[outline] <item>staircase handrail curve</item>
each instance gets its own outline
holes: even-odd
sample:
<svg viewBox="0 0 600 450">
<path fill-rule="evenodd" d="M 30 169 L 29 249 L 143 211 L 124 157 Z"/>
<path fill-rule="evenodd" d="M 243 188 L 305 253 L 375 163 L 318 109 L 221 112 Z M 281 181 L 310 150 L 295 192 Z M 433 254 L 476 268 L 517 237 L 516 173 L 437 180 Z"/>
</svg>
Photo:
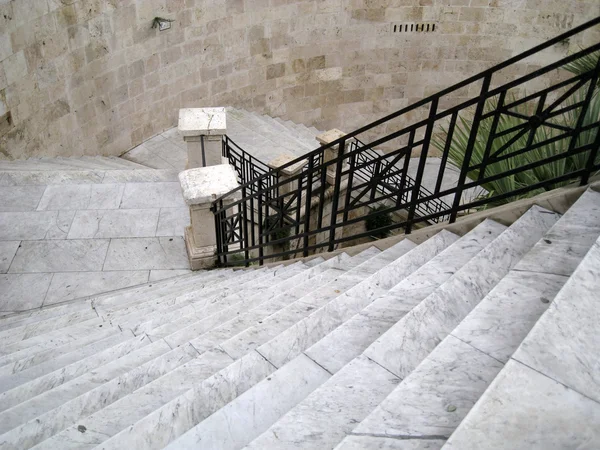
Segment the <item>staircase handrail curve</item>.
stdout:
<svg viewBox="0 0 600 450">
<path fill-rule="evenodd" d="M 306 160 L 315 155 L 323 152 L 327 149 L 335 147 L 363 133 L 412 111 L 429 104 L 448 94 L 458 90 L 475 82 L 489 77 L 494 73 L 582 32 L 600 23 L 600 15 L 556 37 L 544 42 L 477 74 L 463 80 L 453 85 L 368 124 L 345 135 L 329 143 L 322 145 L 314 150 L 279 167 L 279 170 L 287 168 Z M 540 71 L 535 71 L 489 91 L 474 99 L 469 100 L 446 110 L 435 117 L 435 120 L 449 115 L 459 110 L 475 104 L 484 96 L 488 98 L 493 97 L 503 91 L 523 83 L 539 75 Z M 562 59 L 544 68 L 547 72 L 553 70 L 600 49 L 600 44 L 596 44 Z M 224 198 L 228 197 L 233 193 L 249 187 L 252 183 L 259 182 L 261 179 L 254 179 L 236 188 L 220 197 L 213 202 L 214 206 Z M 364 150 L 378 146 L 386 140 L 385 137 L 377 141 L 368 144 Z M 265 178 L 271 175 L 271 171 L 261 176 Z M 410 127 L 405 127 L 402 131 L 406 131 Z M 283 182 L 278 185 L 287 183 Z"/>
</svg>

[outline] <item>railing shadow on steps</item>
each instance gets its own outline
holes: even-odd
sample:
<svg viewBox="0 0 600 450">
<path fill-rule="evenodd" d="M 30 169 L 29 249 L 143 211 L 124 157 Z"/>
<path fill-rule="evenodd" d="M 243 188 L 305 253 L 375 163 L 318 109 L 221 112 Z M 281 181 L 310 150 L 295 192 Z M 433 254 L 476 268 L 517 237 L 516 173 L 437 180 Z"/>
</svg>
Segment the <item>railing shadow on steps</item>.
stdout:
<svg viewBox="0 0 600 450">
<path fill-rule="evenodd" d="M 452 224 L 459 215 L 476 208 L 491 206 L 534 192 L 552 189 L 561 183 L 578 180 L 583 186 L 600 167 L 598 159 L 600 117 L 590 115 L 592 100 L 600 95 L 596 89 L 600 72 L 600 58 L 586 70 L 573 75 L 564 70 L 556 77 L 556 70 L 578 62 L 600 50 L 600 42 L 541 67 L 536 61 L 527 60 L 560 43 L 600 24 L 600 16 L 561 35 L 348 134 L 284 165 L 280 169 L 306 161 L 304 170 L 292 177 L 272 184 L 270 171 L 239 186 L 242 199 L 226 205 L 220 198 L 213 203 L 217 236 L 218 263 L 225 265 L 234 253 L 237 264 L 262 263 L 266 260 L 333 250 L 337 247 L 371 236 L 374 231 L 363 228 L 366 219 L 405 210 L 407 219 L 380 227 L 377 231 L 401 230 L 408 234 L 416 224 L 447 218 Z M 503 190 L 488 189 L 491 185 L 510 181 L 574 159 L 583 162 L 569 170 L 530 184 L 514 184 Z M 463 146 L 462 160 L 455 171 L 449 169 L 457 139 Z M 427 167 L 428 157 L 433 155 L 432 141 L 441 152 L 436 168 Z M 426 168 L 436 184 L 426 189 L 423 184 Z M 473 198 L 468 192 L 485 188 L 488 194 Z M 364 208 L 382 203 L 386 206 L 365 214 Z M 439 206 L 423 213 L 424 205 L 432 202 Z M 386 153 L 367 154 L 385 146 Z M 407 182 L 410 170 L 414 173 L 414 183 Z M 366 145 L 357 140 L 363 137 L 371 138 Z M 513 127 L 506 127 L 509 120 L 517 121 Z M 368 180 L 359 174 L 372 174 Z M 528 155 L 524 164 L 522 155 Z"/>
</svg>

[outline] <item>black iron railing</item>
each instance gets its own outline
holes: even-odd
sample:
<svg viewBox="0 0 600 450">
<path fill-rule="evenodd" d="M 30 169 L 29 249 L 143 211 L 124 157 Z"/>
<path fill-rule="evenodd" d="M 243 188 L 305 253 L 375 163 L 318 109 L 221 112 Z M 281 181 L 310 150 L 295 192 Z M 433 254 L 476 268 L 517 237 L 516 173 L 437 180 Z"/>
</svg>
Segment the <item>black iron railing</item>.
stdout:
<svg viewBox="0 0 600 450">
<path fill-rule="evenodd" d="M 296 175 L 269 185 L 266 174 L 240 186 L 241 200 L 226 205 L 220 198 L 213 204 L 218 243 L 217 253 L 220 263 L 226 264 L 230 255 L 237 253 L 244 264 L 327 250 L 371 236 L 374 231 L 385 232 L 399 229 L 409 234 L 416 224 L 447 218 L 453 223 L 460 214 L 473 209 L 495 205 L 576 181 L 584 185 L 600 168 L 598 149 L 600 145 L 600 95 L 597 88 L 600 72 L 599 43 L 540 67 L 538 57 L 551 58 L 543 51 L 599 24 L 599 17 L 562 35 L 329 143 L 282 167 L 290 167 L 303 161 L 306 169 Z M 375 230 L 364 229 L 368 218 L 405 211 L 405 218 Z M 366 157 L 374 148 L 385 148 L 385 154 Z M 318 195 L 312 195 L 314 183 L 319 185 Z M 431 201 L 440 207 L 424 209 Z M 368 142 L 363 145 L 352 144 L 357 139 Z M 572 70 L 574 66 L 587 67 L 578 71 Z M 336 157 L 326 157 L 337 149 Z M 407 182 L 410 172 L 414 181 Z"/>
</svg>

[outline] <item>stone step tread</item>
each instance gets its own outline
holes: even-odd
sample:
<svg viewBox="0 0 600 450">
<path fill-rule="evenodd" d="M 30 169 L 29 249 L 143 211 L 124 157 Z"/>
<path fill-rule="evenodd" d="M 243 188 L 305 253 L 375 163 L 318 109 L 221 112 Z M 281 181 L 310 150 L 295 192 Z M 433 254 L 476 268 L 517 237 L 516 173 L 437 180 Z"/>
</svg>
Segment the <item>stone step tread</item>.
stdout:
<svg viewBox="0 0 600 450">
<path fill-rule="evenodd" d="M 252 120 L 247 122 L 250 124 L 255 123 L 263 123 L 269 131 L 269 136 L 277 137 L 283 135 L 290 143 L 294 143 L 308 151 L 310 148 L 297 134 L 293 128 L 289 128 L 281 125 L 268 116 L 252 113 L 248 114 Z"/>
<path fill-rule="evenodd" d="M 297 127 L 291 127 L 284 124 L 267 115 L 262 115 L 261 118 L 275 128 L 279 130 L 283 133 L 287 133 L 291 136 L 305 148 L 309 151 L 314 149 L 316 141 L 312 138 L 307 138 L 306 134 L 304 134 L 297 129 Z"/>
<path fill-rule="evenodd" d="M 364 349 L 395 322 L 407 307 L 389 311 L 389 320 L 374 319 L 376 323 L 356 320 L 360 318 L 369 318 L 363 310 L 305 351 L 306 355 L 333 375 L 331 379 L 280 419 L 258 438 L 248 448 L 286 448 L 298 440 L 293 436 L 304 436 L 304 441 L 316 448 L 332 448 L 382 401 L 401 380 L 360 354 Z M 393 287 L 383 298 L 396 297 L 396 303 L 401 304 L 405 301 L 414 305 L 465 263 L 507 227 L 487 220 L 435 255 Z M 372 379 L 379 379 L 384 372 L 393 384 L 383 382 L 383 387 L 376 383 L 368 383 Z M 296 424 L 302 424 L 303 431 L 299 431 Z M 337 355 L 338 350 L 343 353 L 343 358 Z M 367 309 L 379 300 L 375 299 Z M 355 320 L 354 326 L 346 327 Z M 372 331 L 364 331 L 368 326 Z M 335 405 L 332 409 L 325 405 Z M 359 396 L 353 392 L 360 392 Z"/>
<path fill-rule="evenodd" d="M 43 186 L 61 184 L 107 184 L 124 183 L 147 182 L 174 182 L 178 181 L 177 171 L 160 169 L 136 169 L 126 168 L 118 171 L 112 170 L 108 171 L 104 170 L 34 170 L 4 171 L 0 170 L 0 186 L 38 185 Z"/>
<path fill-rule="evenodd" d="M 416 245 L 407 239 L 376 255 L 359 265 L 340 275 L 310 294 L 303 296 L 289 305 L 264 319 L 261 323 L 251 327 L 221 343 L 221 347 L 233 357 L 239 357 L 258 345 L 264 343 L 277 336 L 297 333 L 303 329 L 304 319 L 312 313 L 335 299 L 396 259 L 413 249 Z M 270 362 L 278 366 L 278 364 L 271 360 L 265 355 Z M 280 349 L 287 354 L 286 348 Z"/>
<path fill-rule="evenodd" d="M 88 444 L 98 444 L 108 436 L 114 435 L 134 422 L 136 417 L 140 419 L 160 407 L 169 400 L 191 388 L 196 381 L 207 378 L 234 361 L 221 350 L 214 348 L 201 353 L 199 357 L 177 368 L 145 386 L 139 390 L 119 400 L 84 420 L 89 431 L 83 438 Z M 77 436 L 78 429 L 74 426 L 49 441 L 57 445 L 64 446 L 64 440 L 69 440 L 68 435 Z M 77 440 L 80 445 L 83 439 L 81 437 Z M 349 259 L 347 256 L 339 259 Z"/>
<path fill-rule="evenodd" d="M 435 256 L 401 281 L 384 294 L 376 294 L 371 303 L 306 351 L 306 354 L 327 370 L 334 373 L 365 350 L 368 346 L 422 300 L 434 291 L 502 232 L 506 227 L 490 220 L 486 220 Z"/>
<path fill-rule="evenodd" d="M 364 308 L 378 296 L 387 294 L 391 288 L 457 240 L 458 236 L 446 231 L 442 231 L 418 246 L 412 249 L 370 275 L 364 276 L 363 280 L 325 304 L 319 303 L 313 311 L 303 319 L 280 334 L 276 340 L 259 348 L 260 353 L 279 368 L 298 354 L 299 348 L 306 349 L 315 344 Z M 309 301 L 304 303 L 313 304 Z"/>
<path fill-rule="evenodd" d="M 491 383 L 451 436 L 444 449 L 481 448 L 482 444 L 487 448 L 521 448 L 524 442 L 533 442 L 540 448 L 556 448 L 585 447 L 600 440 L 597 424 L 600 417 L 597 374 L 592 367 L 600 349 L 597 338 L 597 293 L 600 286 L 600 239 L 599 237 L 586 254 L 547 309 L 521 343 L 499 374 Z M 503 424 L 503 428 L 491 427 L 490 417 Z M 567 430 L 578 430 L 575 435 Z"/>
<path fill-rule="evenodd" d="M 165 330 L 154 330 L 148 333 L 150 337 L 161 336 L 173 347 L 189 341 L 199 351 L 212 347 L 214 336 L 218 335 L 220 340 L 225 340 L 225 336 L 230 337 L 236 334 L 234 330 L 242 331 L 268 316 L 273 309 L 280 308 L 300 297 L 314 291 L 333 277 L 351 269 L 362 261 L 367 259 L 377 250 L 372 248 L 352 257 L 347 256 L 333 259 L 296 275 L 267 289 L 258 292 L 251 290 L 227 299 L 223 304 L 230 305 L 227 309 L 220 310 L 215 316 L 208 317 L 204 314 L 195 315 L 184 322 L 190 325 L 177 327 L 169 326 L 172 334 L 166 335 Z M 233 316 L 236 320 L 234 328 L 230 320 Z M 211 331 L 206 333 L 210 326 Z"/>
<path fill-rule="evenodd" d="M 438 343 L 456 327 L 468 314 L 518 262 L 550 228 L 559 218 L 557 214 L 534 205 L 524 214 L 431 294 L 424 299 L 365 350 L 364 354 L 393 373 L 402 378 L 407 377 L 421 361 L 425 359 Z"/>
</svg>

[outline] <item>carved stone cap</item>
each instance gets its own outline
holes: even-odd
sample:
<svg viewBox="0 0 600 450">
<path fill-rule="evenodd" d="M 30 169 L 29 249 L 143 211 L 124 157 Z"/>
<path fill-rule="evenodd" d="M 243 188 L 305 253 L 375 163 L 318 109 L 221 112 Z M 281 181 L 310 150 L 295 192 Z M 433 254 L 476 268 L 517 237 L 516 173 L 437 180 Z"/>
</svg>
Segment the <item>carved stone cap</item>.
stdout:
<svg viewBox="0 0 600 450">
<path fill-rule="evenodd" d="M 179 173 L 179 179 L 181 186 L 184 199 L 187 205 L 200 205 L 209 204 L 223 195 L 238 187 L 237 175 L 233 167 L 228 164 L 221 164 L 212 166 L 190 169 Z M 224 200 L 233 201 L 241 199 L 241 191 L 236 191 L 230 196 Z"/>
<path fill-rule="evenodd" d="M 320 134 L 316 136 L 316 140 L 322 145 L 328 144 L 336 140 L 341 138 L 347 134 L 343 132 L 338 129 L 332 129 Z"/>
<path fill-rule="evenodd" d="M 267 166 L 271 168 L 276 170 L 280 167 L 298 158 L 288 154 L 281 154 L 274 159 L 267 163 Z M 283 169 L 279 172 L 288 176 L 292 176 L 298 173 L 306 163 L 306 161 L 301 161 L 297 163 Z"/>
<path fill-rule="evenodd" d="M 178 128 L 184 137 L 204 135 L 222 135 L 226 134 L 226 110 L 222 107 L 216 108 L 184 108 L 179 110 Z"/>
</svg>

